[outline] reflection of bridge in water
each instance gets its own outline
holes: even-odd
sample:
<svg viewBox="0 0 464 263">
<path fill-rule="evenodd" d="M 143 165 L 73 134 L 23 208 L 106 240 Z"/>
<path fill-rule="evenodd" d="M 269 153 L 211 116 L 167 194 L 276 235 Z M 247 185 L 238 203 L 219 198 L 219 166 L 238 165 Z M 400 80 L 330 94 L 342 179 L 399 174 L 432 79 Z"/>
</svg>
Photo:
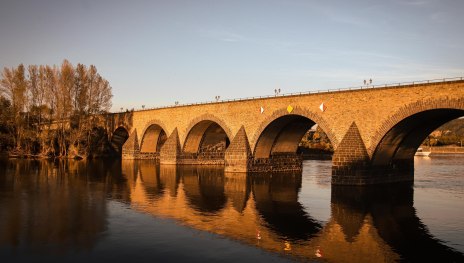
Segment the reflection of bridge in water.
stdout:
<svg viewBox="0 0 464 263">
<path fill-rule="evenodd" d="M 462 261 L 464 256 L 446 246 L 429 234 L 427 229 L 416 215 L 413 205 L 413 190 L 410 184 L 368 188 L 364 187 L 332 186 L 331 217 L 327 223 L 319 222 L 311 217 L 298 200 L 298 194 L 301 187 L 301 174 L 284 174 L 262 175 L 250 177 L 224 174 L 222 167 L 172 166 L 155 166 L 150 162 L 123 162 L 123 172 L 128 179 L 131 204 L 143 211 L 156 216 L 173 218 L 182 224 L 201 230 L 215 233 L 272 251 L 283 252 L 307 259 L 317 258 L 316 251 L 324 258 L 336 262 L 370 262 L 379 261 L 390 262 L 402 259 L 409 261 L 421 260 L 454 261 Z M 260 239 L 256 238 L 259 232 Z"/>
<path fill-rule="evenodd" d="M 108 210 L 107 203 L 108 198 L 130 204 L 137 210 L 159 217 L 173 218 L 179 223 L 196 229 L 213 233 L 270 251 L 281 252 L 308 260 L 317 258 L 316 251 L 326 260 L 336 262 L 390 262 L 398 260 L 413 261 L 464 262 L 464 255 L 448 247 L 430 234 L 426 227 L 417 216 L 413 204 L 413 187 L 408 184 L 368 187 L 332 186 L 331 199 L 331 218 L 325 223 L 312 218 L 298 199 L 302 184 L 302 174 L 279 174 L 252 176 L 230 176 L 219 167 L 177 166 L 169 165 L 155 166 L 151 161 L 95 162 L 38 162 L 23 161 L 9 163 L 5 171 L 0 169 L 0 239 L 0 246 L 20 247 L 24 246 L 43 249 L 55 249 L 55 247 L 44 247 L 43 244 L 57 244 L 60 251 L 80 249 L 92 250 L 107 227 Z M 22 171 L 34 171 L 33 176 Z"/>
</svg>

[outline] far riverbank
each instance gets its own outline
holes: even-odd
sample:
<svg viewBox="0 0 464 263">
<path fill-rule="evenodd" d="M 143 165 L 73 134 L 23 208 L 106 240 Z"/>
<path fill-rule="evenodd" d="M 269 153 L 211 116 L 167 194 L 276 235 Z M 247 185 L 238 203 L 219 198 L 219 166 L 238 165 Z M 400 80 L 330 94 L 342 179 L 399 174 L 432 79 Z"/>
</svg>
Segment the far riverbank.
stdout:
<svg viewBox="0 0 464 263">
<path fill-rule="evenodd" d="M 430 151 L 432 155 L 433 154 L 464 154 L 464 147 L 448 146 L 440 146 L 434 147 L 422 146 L 423 151 Z"/>
</svg>

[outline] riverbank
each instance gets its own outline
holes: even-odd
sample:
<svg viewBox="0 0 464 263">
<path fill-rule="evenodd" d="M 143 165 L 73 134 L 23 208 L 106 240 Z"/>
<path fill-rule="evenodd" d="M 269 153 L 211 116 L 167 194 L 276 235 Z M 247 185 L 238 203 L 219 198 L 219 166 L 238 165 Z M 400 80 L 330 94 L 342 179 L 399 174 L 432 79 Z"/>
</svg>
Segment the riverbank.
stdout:
<svg viewBox="0 0 464 263">
<path fill-rule="evenodd" d="M 441 154 L 463 154 L 464 156 L 464 147 L 448 146 L 442 146 L 434 147 L 422 146 L 423 151 L 430 151 L 432 155 Z"/>
<path fill-rule="evenodd" d="M 299 147 L 298 149 L 298 153 L 302 155 L 303 160 L 331 160 L 332 158 L 333 152 L 328 150 L 316 148 L 305 148 Z"/>
</svg>

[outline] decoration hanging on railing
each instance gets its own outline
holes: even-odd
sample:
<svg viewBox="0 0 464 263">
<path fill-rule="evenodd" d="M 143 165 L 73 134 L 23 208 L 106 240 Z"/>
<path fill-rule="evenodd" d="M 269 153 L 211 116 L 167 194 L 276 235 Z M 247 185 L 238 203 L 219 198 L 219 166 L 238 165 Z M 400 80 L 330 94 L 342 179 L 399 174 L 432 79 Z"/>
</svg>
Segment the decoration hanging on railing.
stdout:
<svg viewBox="0 0 464 263">
<path fill-rule="evenodd" d="M 319 107 L 319 108 L 323 113 L 327 108 L 326 104 L 325 106 L 324 104 L 325 103 L 321 103 Z"/>
<path fill-rule="evenodd" d="M 264 108 L 262 107 L 260 107 L 260 113 L 263 114 L 264 110 Z"/>
</svg>

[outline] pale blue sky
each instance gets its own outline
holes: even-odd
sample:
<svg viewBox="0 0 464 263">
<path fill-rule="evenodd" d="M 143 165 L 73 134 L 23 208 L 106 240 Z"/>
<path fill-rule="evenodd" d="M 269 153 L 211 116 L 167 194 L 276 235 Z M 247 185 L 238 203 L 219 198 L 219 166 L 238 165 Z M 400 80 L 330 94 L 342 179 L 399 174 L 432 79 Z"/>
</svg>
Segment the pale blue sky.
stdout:
<svg viewBox="0 0 464 263">
<path fill-rule="evenodd" d="M 0 5 L 0 67 L 11 67 L 20 64 L 60 64 L 65 57 L 73 63 L 94 64 L 104 78 L 108 80 L 113 88 L 113 109 L 149 107 L 170 105 L 177 101 L 187 103 L 213 100 L 217 94 L 223 99 L 265 95 L 272 95 L 277 87 L 284 93 L 357 86 L 366 78 L 372 78 L 375 84 L 464 76 L 464 1 L 460 0 L 309 1 L 297 0 L 237 1 L 212 0 L 123 1 L 72 0 L 41 1 L 1 0 Z"/>
</svg>

